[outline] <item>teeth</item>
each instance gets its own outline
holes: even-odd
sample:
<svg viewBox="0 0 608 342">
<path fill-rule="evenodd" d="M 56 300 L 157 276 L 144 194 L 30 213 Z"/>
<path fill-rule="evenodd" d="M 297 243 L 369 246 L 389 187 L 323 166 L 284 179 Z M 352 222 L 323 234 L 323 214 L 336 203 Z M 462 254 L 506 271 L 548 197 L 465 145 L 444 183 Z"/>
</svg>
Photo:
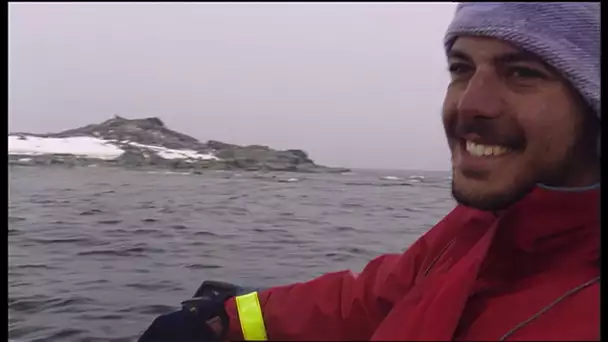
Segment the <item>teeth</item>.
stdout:
<svg viewBox="0 0 608 342">
<path fill-rule="evenodd" d="M 466 143 L 466 149 L 471 155 L 476 156 L 498 156 L 503 154 L 509 151 L 509 149 L 501 146 L 494 146 L 478 144 L 467 140 Z"/>
</svg>

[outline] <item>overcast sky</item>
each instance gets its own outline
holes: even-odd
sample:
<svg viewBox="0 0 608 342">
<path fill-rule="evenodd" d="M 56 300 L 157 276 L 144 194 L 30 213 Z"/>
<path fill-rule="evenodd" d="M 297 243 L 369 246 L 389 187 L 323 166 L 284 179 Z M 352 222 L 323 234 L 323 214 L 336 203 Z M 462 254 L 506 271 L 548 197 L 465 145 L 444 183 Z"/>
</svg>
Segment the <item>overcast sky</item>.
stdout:
<svg viewBox="0 0 608 342">
<path fill-rule="evenodd" d="M 318 163 L 347 167 L 449 170 L 449 154 L 441 123 L 441 105 L 448 79 L 441 39 L 456 7 L 451 3 L 106 3 L 84 3 L 9 3 L 9 131 L 52 132 L 102 121 L 116 114 L 130 118 L 158 116 L 171 128 L 205 141 L 211 139 L 240 144 L 262 144 L 277 148 L 302 148 Z"/>
</svg>

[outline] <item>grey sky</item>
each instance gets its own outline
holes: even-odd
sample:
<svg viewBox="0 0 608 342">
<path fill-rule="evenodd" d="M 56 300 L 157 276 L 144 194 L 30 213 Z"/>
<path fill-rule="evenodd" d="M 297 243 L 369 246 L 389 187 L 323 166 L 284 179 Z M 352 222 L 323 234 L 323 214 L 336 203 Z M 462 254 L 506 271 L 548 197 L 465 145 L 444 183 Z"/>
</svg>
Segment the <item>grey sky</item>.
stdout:
<svg viewBox="0 0 608 342">
<path fill-rule="evenodd" d="M 448 79 L 442 47 L 442 37 L 455 9 L 452 3 L 74 3 L 10 3 L 9 8 L 9 131 L 51 132 L 105 120 L 116 114 L 131 118 L 153 116 L 161 117 L 169 127 L 204 140 L 214 139 L 241 144 L 264 144 L 276 148 L 303 148 L 319 163 L 351 167 L 448 170 L 449 155 L 440 120 L 440 109 Z"/>
</svg>

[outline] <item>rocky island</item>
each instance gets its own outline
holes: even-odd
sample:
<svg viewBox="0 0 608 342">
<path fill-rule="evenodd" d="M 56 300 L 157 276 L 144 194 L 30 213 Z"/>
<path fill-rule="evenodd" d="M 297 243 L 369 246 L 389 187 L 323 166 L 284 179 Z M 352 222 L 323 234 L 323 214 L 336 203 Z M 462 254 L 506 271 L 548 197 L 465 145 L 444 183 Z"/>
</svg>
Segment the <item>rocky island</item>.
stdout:
<svg viewBox="0 0 608 342">
<path fill-rule="evenodd" d="M 128 119 L 117 116 L 98 124 L 93 124 L 57 133 L 43 134 L 21 133 L 9 133 L 8 149 L 9 155 L 9 165 L 62 165 L 71 167 L 78 166 L 110 166 L 132 168 L 178 170 L 196 173 L 206 170 L 290 171 L 295 172 L 348 172 L 348 169 L 317 165 L 303 150 L 274 150 L 267 146 L 256 145 L 242 146 L 211 140 L 206 142 L 202 142 L 190 136 L 168 129 L 159 118 Z"/>
</svg>

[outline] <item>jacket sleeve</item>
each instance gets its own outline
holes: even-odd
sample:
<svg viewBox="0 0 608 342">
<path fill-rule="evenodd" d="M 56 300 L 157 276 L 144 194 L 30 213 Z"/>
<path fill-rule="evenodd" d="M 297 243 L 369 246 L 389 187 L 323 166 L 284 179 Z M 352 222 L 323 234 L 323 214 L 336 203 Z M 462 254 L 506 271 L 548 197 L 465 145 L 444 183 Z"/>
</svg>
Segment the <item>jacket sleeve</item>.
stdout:
<svg viewBox="0 0 608 342">
<path fill-rule="evenodd" d="M 403 296 L 412 286 L 427 253 L 427 245 L 422 237 L 403 254 L 389 254 L 378 257 L 369 263 L 358 276 L 348 271 L 329 273 L 307 282 L 270 288 L 260 292 L 258 296 L 268 340 L 361 340 L 370 338 L 379 324 L 392 308 L 394 302 Z M 234 297 L 226 302 L 226 311 L 229 317 L 229 325 L 227 339 L 231 341 L 243 340 L 237 307 Z"/>
<path fill-rule="evenodd" d="M 461 227 L 486 227 L 496 219 L 493 215 L 462 206 L 458 206 L 420 238 L 402 254 L 389 254 L 378 257 L 369 263 L 358 276 L 346 271 L 326 274 L 308 282 L 269 288 L 258 293 L 259 303 L 255 311 L 268 340 L 368 340 L 398 300 L 402 299 L 416 283 L 418 279 L 428 272 L 454 240 Z M 232 341 L 244 340 L 235 298 L 227 300 L 225 306 L 229 321 L 227 339 Z M 251 321 L 244 319 L 246 327 Z"/>
</svg>

